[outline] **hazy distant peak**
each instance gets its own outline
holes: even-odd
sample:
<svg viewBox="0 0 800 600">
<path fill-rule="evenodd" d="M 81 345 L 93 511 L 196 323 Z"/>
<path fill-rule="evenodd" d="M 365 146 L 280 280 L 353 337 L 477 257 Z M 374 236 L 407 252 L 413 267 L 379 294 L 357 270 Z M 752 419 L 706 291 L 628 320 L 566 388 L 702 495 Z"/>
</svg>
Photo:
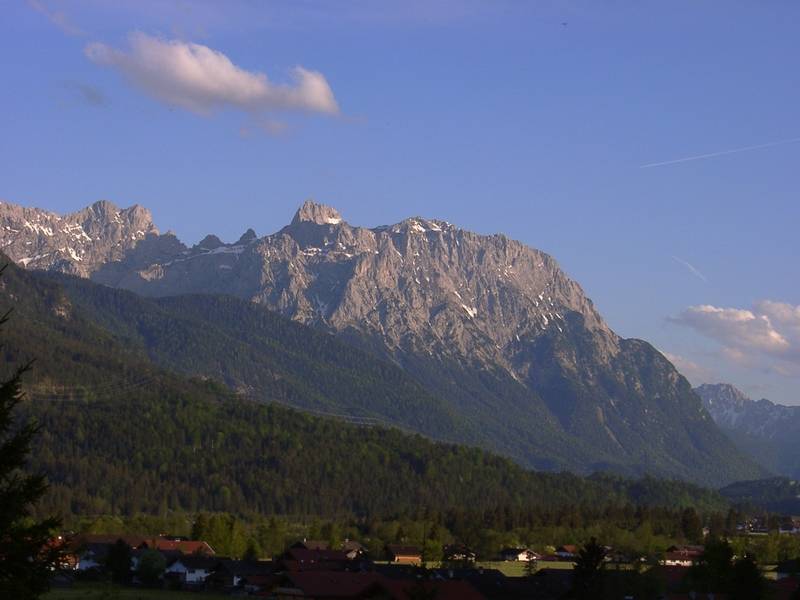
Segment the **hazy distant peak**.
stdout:
<svg viewBox="0 0 800 600">
<path fill-rule="evenodd" d="M 236 243 L 236 245 L 242 245 L 247 244 L 257 239 L 256 233 L 252 228 L 248 228 L 246 232 L 242 234 L 242 235 Z"/>
<path fill-rule="evenodd" d="M 694 390 L 703 398 L 713 399 L 718 402 L 722 401 L 728 403 L 740 405 L 751 400 L 747 395 L 733 385 L 726 383 L 719 383 L 715 384 L 702 384 Z"/>
<path fill-rule="evenodd" d="M 211 250 L 215 249 L 224 245 L 222 241 L 215 235 L 209 234 L 202 239 L 198 244 L 199 247 Z"/>
<path fill-rule="evenodd" d="M 325 205 L 317 203 L 310 199 L 305 201 L 295 214 L 291 224 L 296 225 L 300 223 L 307 222 L 313 223 L 319 225 L 335 225 L 342 222 L 342 218 L 339 212 L 335 208 Z"/>
</svg>

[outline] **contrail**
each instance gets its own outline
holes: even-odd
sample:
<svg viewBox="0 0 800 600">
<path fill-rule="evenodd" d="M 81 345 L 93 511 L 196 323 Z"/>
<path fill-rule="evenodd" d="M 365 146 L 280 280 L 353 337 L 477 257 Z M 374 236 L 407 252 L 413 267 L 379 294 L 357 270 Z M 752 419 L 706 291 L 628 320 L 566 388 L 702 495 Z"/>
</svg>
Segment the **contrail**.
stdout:
<svg viewBox="0 0 800 600">
<path fill-rule="evenodd" d="M 708 281 L 707 277 L 691 264 L 688 262 L 678 257 L 673 255 L 672 259 L 678 263 L 684 266 L 692 273 L 703 281 L 707 283 Z"/>
<path fill-rule="evenodd" d="M 642 165 L 638 168 L 649 168 L 668 165 L 685 162 L 715 157 L 742 152 L 770 147 L 780 145 L 798 142 L 800 141 L 800 137 L 787 139 L 760 144 L 743 147 L 699 155 L 692 156 L 660 162 L 650 163 Z"/>
</svg>

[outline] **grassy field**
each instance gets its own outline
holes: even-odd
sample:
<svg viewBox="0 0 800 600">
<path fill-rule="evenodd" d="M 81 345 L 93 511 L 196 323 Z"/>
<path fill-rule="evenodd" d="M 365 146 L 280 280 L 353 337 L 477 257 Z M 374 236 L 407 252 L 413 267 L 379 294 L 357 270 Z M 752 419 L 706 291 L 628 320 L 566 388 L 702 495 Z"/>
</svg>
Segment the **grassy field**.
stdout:
<svg viewBox="0 0 800 600">
<path fill-rule="evenodd" d="M 491 569 L 496 569 L 500 571 L 505 575 L 511 577 L 520 577 L 525 575 L 525 563 L 521 561 L 478 561 L 475 566 Z M 539 561 L 537 565 L 537 570 L 542 568 L 571 570 L 573 567 L 573 562 L 559 561 Z"/>
<path fill-rule="evenodd" d="M 70 589 L 54 589 L 42 597 L 45 600 L 187 600 L 191 599 L 196 600 L 208 598 L 231 598 L 223 594 L 202 592 L 204 593 L 170 591 L 153 589 L 130 588 L 98 584 L 76 584 Z"/>
</svg>

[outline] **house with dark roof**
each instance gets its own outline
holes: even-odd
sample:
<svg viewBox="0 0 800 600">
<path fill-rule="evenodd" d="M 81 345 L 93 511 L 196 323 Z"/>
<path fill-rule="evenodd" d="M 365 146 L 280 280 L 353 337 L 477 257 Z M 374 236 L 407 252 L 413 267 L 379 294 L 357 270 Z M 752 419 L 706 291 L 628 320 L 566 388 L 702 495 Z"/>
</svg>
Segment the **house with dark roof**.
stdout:
<svg viewBox="0 0 800 600">
<path fill-rule="evenodd" d="M 476 553 L 466 546 L 462 544 L 452 544 L 443 547 L 443 561 L 455 563 L 473 563 L 476 559 Z"/>
<path fill-rule="evenodd" d="M 218 589 L 231 589 L 244 586 L 245 581 L 248 577 L 266 575 L 270 575 L 274 572 L 275 564 L 271 561 L 255 561 L 228 559 L 222 558 L 218 563 L 211 574 L 206 578 L 206 582 L 211 587 Z"/>
<path fill-rule="evenodd" d="M 357 541 L 351 540 L 345 540 L 341 545 L 341 550 L 345 552 L 350 559 L 353 560 L 367 556 L 367 551 L 365 547 Z"/>
<path fill-rule="evenodd" d="M 327 541 L 317 540 L 308 540 L 304 539 L 301 541 L 295 542 L 290 548 L 299 548 L 311 550 L 327 550 L 330 545 Z"/>
<path fill-rule="evenodd" d="M 348 570 L 348 566 L 352 566 L 355 561 L 349 558 L 348 553 L 342 550 L 321 549 L 317 550 L 293 547 L 288 549 L 281 557 L 279 561 L 281 567 L 288 571 L 317 570 L 335 571 L 342 570 Z"/>
<path fill-rule="evenodd" d="M 564 560 L 571 560 L 577 557 L 578 551 L 578 546 L 571 544 L 566 544 L 568 545 L 563 545 L 556 549 L 555 555 Z"/>
</svg>

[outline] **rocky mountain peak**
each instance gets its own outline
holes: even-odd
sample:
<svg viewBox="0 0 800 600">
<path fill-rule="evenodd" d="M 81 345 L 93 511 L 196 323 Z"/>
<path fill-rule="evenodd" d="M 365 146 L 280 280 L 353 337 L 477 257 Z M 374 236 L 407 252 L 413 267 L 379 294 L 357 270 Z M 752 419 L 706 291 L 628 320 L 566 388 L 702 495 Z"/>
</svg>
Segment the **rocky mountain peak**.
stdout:
<svg viewBox="0 0 800 600">
<path fill-rule="evenodd" d="M 309 199 L 304 202 L 302 206 L 298 209 L 291 223 L 292 226 L 307 222 L 319 225 L 336 225 L 342 222 L 343 220 L 340 214 L 335 208 L 325 205 L 317 203 Z"/>
<path fill-rule="evenodd" d="M 114 203 L 108 200 L 100 200 L 91 204 L 89 208 L 93 213 L 99 216 L 108 216 L 114 214 L 118 214 L 121 210 Z"/>
</svg>

